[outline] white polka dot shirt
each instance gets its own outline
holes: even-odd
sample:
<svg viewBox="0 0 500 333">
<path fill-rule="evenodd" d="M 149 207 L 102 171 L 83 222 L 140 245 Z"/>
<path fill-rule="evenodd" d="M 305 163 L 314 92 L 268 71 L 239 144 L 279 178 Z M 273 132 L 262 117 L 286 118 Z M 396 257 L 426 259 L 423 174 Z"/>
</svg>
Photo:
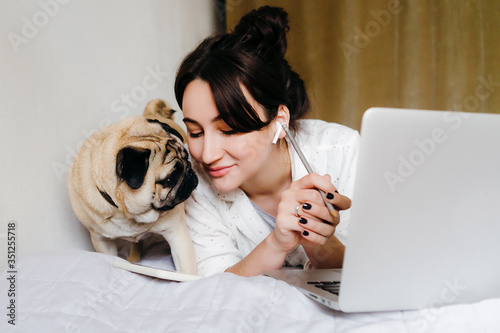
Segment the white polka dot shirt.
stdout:
<svg viewBox="0 0 500 333">
<path fill-rule="evenodd" d="M 266 238 L 270 231 L 269 225 L 263 221 L 250 200 L 242 190 L 238 189 L 224 193 L 218 192 L 211 184 L 209 179 L 199 167 L 194 163 L 195 169 L 199 177 L 199 185 L 185 204 L 186 214 L 186 220 L 195 249 L 198 267 L 198 273 L 202 276 L 207 276 L 222 272 L 244 258 L 261 242 Z M 348 197 L 352 197 L 359 142 L 359 135 L 357 131 L 341 125 L 317 120 L 300 120 L 300 130 L 296 133 L 295 138 L 314 171 L 322 175 L 329 174 L 338 191 Z M 292 179 L 297 181 L 308 173 L 290 143 L 289 150 L 291 159 Z M 308 259 L 303 248 L 300 246 L 287 255 L 286 264 L 290 266 L 304 265 Z M 335 232 L 336 237 L 345 244 L 349 222 L 350 210 L 341 211 L 341 221 Z"/>
</svg>

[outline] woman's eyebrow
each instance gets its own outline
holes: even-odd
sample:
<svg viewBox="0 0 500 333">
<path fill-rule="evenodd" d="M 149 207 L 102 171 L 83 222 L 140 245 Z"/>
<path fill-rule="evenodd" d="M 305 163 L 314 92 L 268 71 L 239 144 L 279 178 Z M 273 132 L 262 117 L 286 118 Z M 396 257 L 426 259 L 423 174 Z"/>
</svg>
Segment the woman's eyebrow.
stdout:
<svg viewBox="0 0 500 333">
<path fill-rule="evenodd" d="M 185 123 L 189 123 L 198 124 L 198 122 L 193 119 L 186 117 L 185 117 L 181 120 Z M 217 122 L 222 120 L 222 117 L 219 115 L 215 117 L 211 120 L 212 123 Z"/>
<path fill-rule="evenodd" d="M 181 120 L 185 123 L 189 123 L 198 124 L 196 121 L 190 118 L 185 117 Z"/>
</svg>

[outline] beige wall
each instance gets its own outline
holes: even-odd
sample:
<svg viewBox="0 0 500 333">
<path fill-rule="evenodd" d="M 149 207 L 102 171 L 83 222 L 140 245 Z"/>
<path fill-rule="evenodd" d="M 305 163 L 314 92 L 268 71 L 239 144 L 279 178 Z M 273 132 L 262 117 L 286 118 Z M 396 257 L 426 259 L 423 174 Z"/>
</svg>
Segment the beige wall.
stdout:
<svg viewBox="0 0 500 333">
<path fill-rule="evenodd" d="M 75 218 L 69 203 L 66 180 L 68 168 L 79 146 L 92 132 L 105 125 L 131 115 L 140 115 L 147 101 L 154 98 L 163 98 L 175 106 L 173 84 L 176 70 L 182 58 L 203 38 L 214 31 L 219 19 L 216 14 L 216 8 L 211 0 L 90 0 L 80 1 L 58 0 L 22 0 L 16 1 L 2 1 L 0 13 L 0 246 L 0 270 L 6 262 L 6 242 L 8 223 L 12 221 L 16 223 L 18 257 L 33 252 L 72 248 L 92 249 L 88 233 Z"/>
<path fill-rule="evenodd" d="M 369 107 L 382 106 L 500 113 L 500 1 L 494 0 L 318 0 L 311 1 L 295 0 L 256 0 L 252 1 L 228 0 L 227 5 L 227 28 L 232 29 L 240 17 L 252 9 L 266 4 L 284 7 L 290 14 L 289 50 L 287 56 L 292 66 L 305 79 L 313 104 L 312 117 L 338 122 L 359 129 L 362 113 Z"/>
</svg>

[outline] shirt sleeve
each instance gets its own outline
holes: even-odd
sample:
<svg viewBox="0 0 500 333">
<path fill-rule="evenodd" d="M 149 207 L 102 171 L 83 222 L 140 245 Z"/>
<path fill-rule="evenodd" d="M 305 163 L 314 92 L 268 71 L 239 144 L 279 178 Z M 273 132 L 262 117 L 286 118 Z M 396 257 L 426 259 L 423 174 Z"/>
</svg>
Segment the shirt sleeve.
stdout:
<svg viewBox="0 0 500 333">
<path fill-rule="evenodd" d="M 339 193 L 352 199 L 360 140 L 360 136 L 357 131 L 343 125 L 316 120 L 307 122 L 308 128 L 303 134 L 302 142 L 309 142 L 304 145 L 304 151 L 308 158 L 310 163 L 315 171 L 321 175 L 328 174 Z M 335 231 L 335 236 L 344 244 L 346 243 L 350 218 L 350 209 L 340 211 L 340 222 Z"/>
<path fill-rule="evenodd" d="M 348 137 L 342 148 L 343 152 L 341 166 L 338 170 L 338 181 L 336 185 L 339 193 L 348 197 L 352 200 L 358 156 L 360 140 L 359 132 L 350 129 Z M 347 240 L 349 224 L 350 224 L 351 209 L 340 211 L 340 222 L 336 229 L 335 236 L 345 245 Z"/>
<path fill-rule="evenodd" d="M 201 276 L 208 276 L 223 272 L 228 268 L 240 261 L 242 259 L 236 245 L 236 240 L 230 229 L 222 223 L 222 218 L 214 205 L 209 203 L 211 200 L 200 191 L 196 190 L 186 202 L 186 221 L 196 254 L 198 274 Z"/>
</svg>

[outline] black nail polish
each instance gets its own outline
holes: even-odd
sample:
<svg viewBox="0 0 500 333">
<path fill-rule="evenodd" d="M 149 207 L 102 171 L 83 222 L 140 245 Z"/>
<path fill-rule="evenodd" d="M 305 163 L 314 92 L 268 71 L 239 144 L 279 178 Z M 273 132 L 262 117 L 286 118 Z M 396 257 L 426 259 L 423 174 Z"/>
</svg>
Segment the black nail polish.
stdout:
<svg viewBox="0 0 500 333">
<path fill-rule="evenodd" d="M 336 189 L 335 192 L 335 193 L 339 193 Z"/>
<path fill-rule="evenodd" d="M 335 196 L 331 193 L 327 193 L 326 198 L 330 200 L 332 200 L 334 197 Z"/>
<path fill-rule="evenodd" d="M 299 220 L 299 223 L 304 224 L 308 223 L 307 222 L 307 220 L 306 219 L 301 217 Z"/>
<path fill-rule="evenodd" d="M 309 232 L 305 230 L 301 233 L 305 236 L 308 236 L 309 234 Z"/>
<path fill-rule="evenodd" d="M 302 207 L 304 210 L 308 210 L 311 209 L 311 205 L 308 203 L 304 203 L 303 205 L 302 203 Z"/>
</svg>

